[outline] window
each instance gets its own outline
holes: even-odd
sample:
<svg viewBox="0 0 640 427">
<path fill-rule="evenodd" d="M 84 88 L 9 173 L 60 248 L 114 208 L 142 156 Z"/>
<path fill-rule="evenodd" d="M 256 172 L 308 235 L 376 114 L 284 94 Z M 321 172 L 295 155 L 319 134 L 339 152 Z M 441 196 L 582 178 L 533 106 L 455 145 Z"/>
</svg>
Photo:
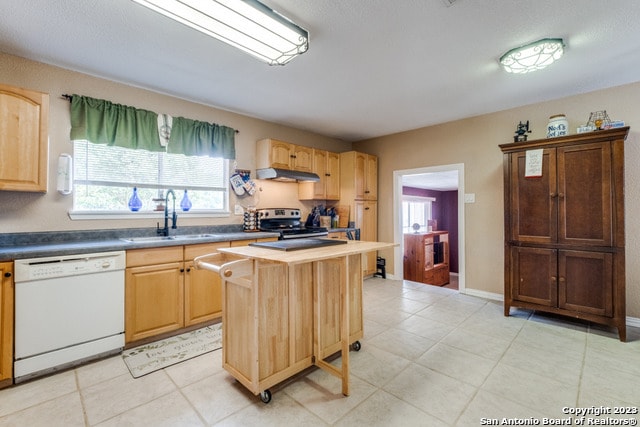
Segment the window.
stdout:
<svg viewBox="0 0 640 427">
<path fill-rule="evenodd" d="M 425 197 L 403 197 L 402 205 L 403 233 L 412 233 L 416 231 L 413 228 L 413 224 L 417 224 L 421 227 L 417 231 L 426 232 L 428 229 L 428 220 L 432 220 L 432 204 L 435 200 L 435 198 Z"/>
<path fill-rule="evenodd" d="M 228 214 L 228 160 L 203 156 L 190 156 L 160 152 L 154 152 L 93 143 L 82 140 L 73 141 L 74 168 L 73 212 L 102 214 L 129 213 L 128 201 L 131 196 L 133 187 L 137 187 L 143 206 L 136 214 L 156 211 L 156 203 L 153 199 L 163 198 L 166 189 L 174 189 L 177 197 L 176 205 L 179 206 L 185 188 L 193 205 L 190 212 L 197 212 L 211 214 Z"/>
</svg>

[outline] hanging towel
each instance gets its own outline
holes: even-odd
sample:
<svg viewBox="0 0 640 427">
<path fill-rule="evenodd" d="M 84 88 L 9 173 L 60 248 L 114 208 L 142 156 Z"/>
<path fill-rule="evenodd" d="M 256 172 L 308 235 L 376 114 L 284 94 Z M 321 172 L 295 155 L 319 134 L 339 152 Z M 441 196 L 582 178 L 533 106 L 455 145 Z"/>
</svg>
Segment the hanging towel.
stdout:
<svg viewBox="0 0 640 427">
<path fill-rule="evenodd" d="M 172 121 L 173 121 L 171 116 L 166 114 L 158 114 L 158 129 L 160 145 L 167 148 L 170 138 L 172 125 Z"/>
</svg>

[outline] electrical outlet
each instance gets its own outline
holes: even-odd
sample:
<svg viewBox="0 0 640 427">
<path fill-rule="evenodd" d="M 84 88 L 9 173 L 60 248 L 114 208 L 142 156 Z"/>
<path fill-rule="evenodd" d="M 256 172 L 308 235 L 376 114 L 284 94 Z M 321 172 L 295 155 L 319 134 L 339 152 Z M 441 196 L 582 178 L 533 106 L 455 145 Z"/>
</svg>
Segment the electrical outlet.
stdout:
<svg viewBox="0 0 640 427">
<path fill-rule="evenodd" d="M 475 203 L 475 193 L 465 193 L 464 196 L 464 202 L 467 203 Z"/>
<path fill-rule="evenodd" d="M 235 215 L 242 215 L 244 214 L 244 210 L 243 207 L 238 204 L 235 205 L 235 209 L 234 211 Z"/>
</svg>

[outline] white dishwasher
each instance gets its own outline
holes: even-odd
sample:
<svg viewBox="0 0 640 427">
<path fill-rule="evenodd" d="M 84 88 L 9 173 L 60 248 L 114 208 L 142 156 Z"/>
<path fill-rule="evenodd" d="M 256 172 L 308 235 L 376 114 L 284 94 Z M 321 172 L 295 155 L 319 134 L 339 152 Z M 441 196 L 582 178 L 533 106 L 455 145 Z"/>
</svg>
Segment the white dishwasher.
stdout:
<svg viewBox="0 0 640 427">
<path fill-rule="evenodd" d="M 14 264 L 15 298 L 15 327 L 14 382 L 19 382 L 60 369 L 72 366 L 91 359 L 119 352 L 124 346 L 124 283 L 125 251 L 109 252 L 15 260 Z"/>
</svg>

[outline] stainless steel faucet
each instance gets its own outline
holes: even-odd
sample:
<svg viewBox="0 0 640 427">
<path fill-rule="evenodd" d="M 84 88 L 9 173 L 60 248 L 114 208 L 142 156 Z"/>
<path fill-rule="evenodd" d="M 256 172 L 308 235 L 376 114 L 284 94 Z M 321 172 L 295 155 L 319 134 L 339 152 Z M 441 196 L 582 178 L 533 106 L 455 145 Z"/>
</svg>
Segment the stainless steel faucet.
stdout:
<svg viewBox="0 0 640 427">
<path fill-rule="evenodd" d="M 168 210 L 168 205 L 169 195 L 172 195 L 173 199 L 172 218 L 172 224 L 171 228 L 176 230 L 177 226 L 176 198 L 174 191 L 170 188 L 167 192 L 165 199 L 164 214 L 164 228 L 160 230 L 159 222 L 157 226 L 157 234 L 165 236 L 169 236 L 168 217 L 169 219 Z"/>
</svg>

